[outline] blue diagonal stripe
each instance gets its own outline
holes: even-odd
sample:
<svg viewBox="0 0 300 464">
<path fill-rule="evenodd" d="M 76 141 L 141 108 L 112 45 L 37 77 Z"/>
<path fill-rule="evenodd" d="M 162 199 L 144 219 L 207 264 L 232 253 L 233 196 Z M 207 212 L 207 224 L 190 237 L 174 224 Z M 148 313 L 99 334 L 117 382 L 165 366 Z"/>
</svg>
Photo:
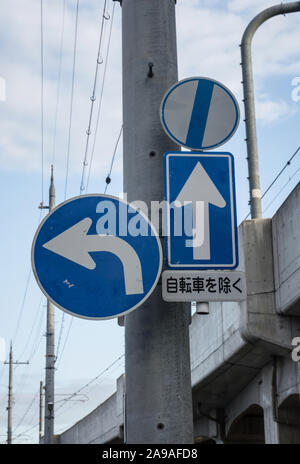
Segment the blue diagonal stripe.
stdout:
<svg viewBox="0 0 300 464">
<path fill-rule="evenodd" d="M 188 133 L 186 141 L 186 145 L 192 148 L 201 149 L 205 131 L 211 100 L 214 84 L 214 82 L 204 79 L 199 81 L 198 85 L 195 99 Z"/>
</svg>

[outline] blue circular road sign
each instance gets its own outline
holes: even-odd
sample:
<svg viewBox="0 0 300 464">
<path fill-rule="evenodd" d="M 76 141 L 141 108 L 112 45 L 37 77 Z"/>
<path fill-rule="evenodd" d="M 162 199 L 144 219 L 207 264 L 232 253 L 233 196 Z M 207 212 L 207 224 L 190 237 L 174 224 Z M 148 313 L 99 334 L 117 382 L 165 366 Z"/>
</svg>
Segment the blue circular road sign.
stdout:
<svg viewBox="0 0 300 464">
<path fill-rule="evenodd" d="M 59 308 L 75 316 L 90 319 L 107 319 L 123 315 L 137 308 L 148 298 L 156 286 L 161 273 L 162 261 L 162 253 L 160 240 L 153 226 L 144 214 L 118 198 L 107 195 L 90 194 L 73 198 L 57 206 L 41 223 L 34 237 L 32 248 L 32 266 L 36 280 L 43 293 Z"/>
<path fill-rule="evenodd" d="M 212 79 L 201 77 L 192 77 L 180 81 L 170 88 L 163 98 L 160 109 L 160 115 L 162 126 L 169 137 L 177 143 L 192 150 L 207 150 L 215 148 L 223 144 L 229 140 L 235 132 L 239 123 L 239 107 L 236 99 L 227 87 L 219 82 Z"/>
</svg>

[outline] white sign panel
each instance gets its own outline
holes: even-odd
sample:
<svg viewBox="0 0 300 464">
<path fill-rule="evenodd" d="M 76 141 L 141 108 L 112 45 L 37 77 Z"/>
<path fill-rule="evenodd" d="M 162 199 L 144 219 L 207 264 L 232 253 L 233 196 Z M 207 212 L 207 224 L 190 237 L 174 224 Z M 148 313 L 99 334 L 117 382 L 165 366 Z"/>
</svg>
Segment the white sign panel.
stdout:
<svg viewBox="0 0 300 464">
<path fill-rule="evenodd" d="M 164 301 L 173 302 L 185 302 L 196 301 L 200 302 L 219 301 L 244 301 L 247 297 L 245 273 L 238 271 L 221 271 L 171 270 L 169 271 L 164 271 L 162 275 L 162 296 Z"/>
</svg>

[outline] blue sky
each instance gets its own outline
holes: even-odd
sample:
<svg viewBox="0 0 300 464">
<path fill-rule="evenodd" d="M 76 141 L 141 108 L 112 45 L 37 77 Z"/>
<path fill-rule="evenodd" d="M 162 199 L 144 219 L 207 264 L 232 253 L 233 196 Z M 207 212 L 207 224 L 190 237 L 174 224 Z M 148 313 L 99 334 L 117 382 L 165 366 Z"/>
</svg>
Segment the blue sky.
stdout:
<svg viewBox="0 0 300 464">
<path fill-rule="evenodd" d="M 6 101 L 0 100 L 1 128 L 0 151 L 0 196 L 2 223 L 0 242 L 2 260 L 1 283 L 0 337 L 4 337 L 8 346 L 11 338 L 14 342 L 14 356 L 20 361 L 31 359 L 30 366 L 18 366 L 14 371 L 15 389 L 14 430 L 32 403 L 31 407 L 14 434 L 19 435 L 38 422 L 38 393 L 40 379 L 44 381 L 45 303 L 30 271 L 30 255 L 31 243 L 40 218 L 39 202 L 47 202 L 50 166 L 54 160 L 57 205 L 64 200 L 69 119 L 76 1 L 66 0 L 61 76 L 57 116 L 57 131 L 54 135 L 63 5 L 63 0 L 44 0 L 44 152 L 43 193 L 41 168 L 40 53 L 40 0 L 3 0 L 0 6 L 0 76 L 6 81 Z M 177 0 L 177 29 L 179 78 L 205 76 L 221 81 L 234 92 L 241 106 L 241 124 L 235 135 L 222 149 L 232 152 L 235 158 L 238 223 L 248 214 L 248 190 L 245 133 L 243 118 L 242 93 L 239 44 L 245 27 L 255 14 L 274 3 L 267 0 Z M 299 28 L 300 14 L 276 17 L 261 27 L 253 40 L 253 57 L 261 186 L 263 192 L 300 144 L 299 135 L 300 101 L 292 100 L 292 82 L 300 73 Z M 57 402 L 72 393 L 104 370 L 124 352 L 124 331 L 115 320 L 96 322 L 73 318 L 65 314 L 56 376 Z M 67 198 L 79 194 L 98 43 L 103 0 L 80 0 L 74 98 Z M 115 2 L 115 15 L 98 131 L 88 192 L 103 192 L 115 144 L 122 122 L 121 67 L 121 7 Z M 67 402 L 58 412 L 55 431 L 60 431 L 77 421 L 114 391 L 116 378 L 123 372 L 124 357 L 85 391 L 85 401 Z M 271 217 L 300 179 L 300 153 L 282 176 L 263 202 L 264 217 Z M 0 442 L 5 440 L 8 367 L 0 364 Z M 108 192 L 113 195 L 122 192 L 122 146 L 120 142 Z M 37 441 L 38 432 L 35 428 L 18 437 L 17 441 L 27 443 Z M 103 54 L 105 58 L 111 19 L 105 22 Z M 56 340 L 61 329 L 62 311 L 56 310 Z M 100 67 L 97 94 L 99 98 L 104 69 L 104 63 Z M 114 2 L 108 1 L 108 11 L 111 16 Z"/>
</svg>

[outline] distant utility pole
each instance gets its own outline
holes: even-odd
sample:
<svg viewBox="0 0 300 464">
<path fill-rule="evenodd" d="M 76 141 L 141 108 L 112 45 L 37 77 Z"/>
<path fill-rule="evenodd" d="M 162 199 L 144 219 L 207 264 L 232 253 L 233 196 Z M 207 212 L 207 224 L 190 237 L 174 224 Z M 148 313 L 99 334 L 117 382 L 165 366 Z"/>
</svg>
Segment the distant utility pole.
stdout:
<svg viewBox="0 0 300 464">
<path fill-rule="evenodd" d="M 159 117 L 159 109 L 163 96 L 170 86 L 178 81 L 175 15 L 175 0 L 122 0 L 123 77 L 124 169 L 124 190 L 128 195 L 128 201 L 141 200 L 146 202 L 150 211 L 151 201 L 162 201 L 164 197 L 163 180 L 163 153 L 180 149 L 166 136 L 162 128 Z M 167 303 L 162 300 L 161 280 L 150 297 L 140 308 L 125 316 L 126 414 L 126 442 L 132 444 L 148 444 L 152 443 L 177 444 L 193 443 L 193 427 L 189 339 L 190 305 L 178 303 Z"/>
<path fill-rule="evenodd" d="M 41 439 L 43 434 L 43 383 L 44 382 L 40 381 L 40 393 L 39 410 L 39 443 Z"/>
<path fill-rule="evenodd" d="M 54 428 L 54 385 L 55 363 L 55 307 L 51 301 L 47 300 L 47 315 L 46 338 L 46 363 L 45 386 L 45 421 L 44 444 L 53 444 Z M 53 170 L 53 166 L 51 166 L 51 176 L 49 192 L 49 206 L 40 205 L 40 208 L 47 209 L 51 212 L 55 205 L 55 192 Z"/>
<path fill-rule="evenodd" d="M 9 365 L 9 374 L 8 395 L 8 404 L 7 408 L 8 414 L 7 438 L 7 444 L 11 444 L 12 442 L 12 417 L 13 395 L 13 365 L 28 364 L 29 364 L 29 361 L 25 362 L 23 362 L 13 361 L 13 358 L 12 341 L 10 345 L 9 361 L 4 363 Z"/>
</svg>

